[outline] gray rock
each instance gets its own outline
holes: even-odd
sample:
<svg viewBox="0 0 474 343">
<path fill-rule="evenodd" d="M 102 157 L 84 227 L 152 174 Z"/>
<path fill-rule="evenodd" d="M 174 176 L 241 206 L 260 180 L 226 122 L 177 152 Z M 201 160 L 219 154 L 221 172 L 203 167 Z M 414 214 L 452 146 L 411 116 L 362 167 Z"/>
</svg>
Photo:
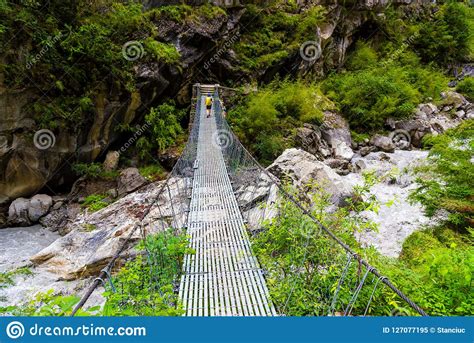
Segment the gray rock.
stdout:
<svg viewBox="0 0 474 343">
<path fill-rule="evenodd" d="M 28 214 L 30 221 L 34 223 L 39 221 L 38 220 L 42 217 L 46 215 L 49 211 L 53 204 L 53 200 L 51 196 L 44 194 L 39 194 L 32 197 L 29 202 Z"/>
<path fill-rule="evenodd" d="M 342 116 L 337 113 L 329 111 L 324 111 L 324 123 L 321 127 L 321 131 L 323 139 L 326 140 L 330 147 L 334 147 L 334 144 L 338 142 L 342 142 L 346 143 L 350 148 L 351 144 L 351 136 L 349 126 L 346 120 Z"/>
<path fill-rule="evenodd" d="M 29 204 L 29 200 L 24 198 L 18 198 L 12 202 L 9 208 L 8 215 L 8 223 L 11 225 L 27 226 L 31 224 L 30 219 L 28 215 Z"/>
<path fill-rule="evenodd" d="M 464 118 L 466 113 L 465 112 L 464 110 L 460 110 L 455 112 L 456 117 L 460 118 L 458 119 L 462 119 Z"/>
<path fill-rule="evenodd" d="M 376 135 L 372 137 L 371 142 L 376 148 L 385 152 L 394 152 L 395 150 L 395 146 L 391 139 L 391 138 L 377 134 Z"/>
<path fill-rule="evenodd" d="M 354 155 L 354 153 L 350 146 L 345 142 L 334 139 L 332 145 L 333 156 L 337 159 L 344 159 L 348 161 L 350 161 Z"/>
<path fill-rule="evenodd" d="M 424 104 L 420 104 L 417 109 L 424 113 L 428 116 L 439 112 L 437 106 L 431 103 L 428 103 Z"/>
<path fill-rule="evenodd" d="M 142 229 L 148 233 L 155 233 L 170 226 L 169 219 L 175 212 L 177 216 L 173 224 L 179 227 L 185 226 L 185 214 L 184 209 L 185 205 L 181 206 L 180 202 L 185 203 L 187 196 L 184 191 L 186 179 L 172 179 L 170 183 L 170 192 L 175 206 L 173 211 L 167 191 L 157 198 L 158 192 L 161 188 L 161 181 L 144 187 L 138 191 L 129 194 L 103 209 L 93 213 L 85 211 L 74 216 L 74 220 L 67 224 L 67 228 L 62 229 L 65 235 L 30 258 L 34 265 L 57 275 L 65 280 L 72 280 L 97 275 L 115 253 L 120 245 L 138 223 L 143 223 Z M 127 247 L 123 253 L 123 258 L 131 257 L 135 253 L 131 248 L 143 236 L 141 230 L 136 230 L 131 238 Z M 147 205 L 151 204 L 157 197 L 156 202 L 148 216 L 146 221 L 140 222 L 141 217 Z M 93 231 L 83 230 L 87 226 L 95 227 Z M 177 213 L 178 209 L 182 209 Z"/>
<path fill-rule="evenodd" d="M 331 201 L 336 205 L 344 205 L 346 199 L 352 196 L 352 191 L 339 175 L 329 167 L 322 162 L 318 161 L 316 157 L 302 150 L 293 148 L 286 150 L 267 168 L 272 174 L 283 180 L 288 179 L 298 188 L 304 192 L 308 192 L 308 185 L 316 182 L 320 186 L 324 188 L 331 196 Z"/>
<path fill-rule="evenodd" d="M 350 163 L 346 160 L 342 159 L 331 158 L 333 159 L 328 159 L 324 161 L 324 163 L 333 169 L 347 169 L 349 164 Z"/>
<path fill-rule="evenodd" d="M 374 148 L 371 146 L 365 146 L 361 148 L 360 148 L 359 152 L 361 156 L 365 156 L 369 154 L 369 153 L 374 151 Z"/>
<path fill-rule="evenodd" d="M 304 127 L 298 128 L 296 131 L 295 142 L 297 146 L 308 152 L 321 158 L 325 158 L 330 156 L 330 150 L 325 140 L 322 139 L 321 135 L 321 131 L 315 126 L 309 124 L 305 124 Z"/>
<path fill-rule="evenodd" d="M 117 198 L 118 196 L 118 191 L 116 189 L 112 188 L 113 189 L 110 189 L 106 191 L 106 195 L 113 199 Z"/>
<path fill-rule="evenodd" d="M 452 105 L 452 108 L 458 109 L 462 106 L 468 103 L 464 96 L 456 92 L 452 91 L 445 91 L 447 92 L 442 92 L 441 95 L 443 99 L 443 104 L 448 106 Z"/>
<path fill-rule="evenodd" d="M 119 196 L 122 196 L 128 193 L 132 192 L 136 190 L 140 187 L 147 183 L 147 181 L 139 172 L 138 168 L 127 168 L 121 172 L 118 181 L 118 187 L 117 191 Z"/>
<path fill-rule="evenodd" d="M 120 156 L 119 152 L 115 151 L 109 151 L 106 156 L 106 158 L 103 164 L 103 167 L 105 171 L 112 171 L 117 169 L 119 161 Z"/>
</svg>

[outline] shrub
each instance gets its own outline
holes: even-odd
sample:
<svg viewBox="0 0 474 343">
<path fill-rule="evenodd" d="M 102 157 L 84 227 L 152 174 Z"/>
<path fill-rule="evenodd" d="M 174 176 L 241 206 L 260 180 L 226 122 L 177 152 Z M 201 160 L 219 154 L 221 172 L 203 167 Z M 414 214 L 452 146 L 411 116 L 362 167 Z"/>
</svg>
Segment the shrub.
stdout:
<svg viewBox="0 0 474 343">
<path fill-rule="evenodd" d="M 77 296 L 69 296 L 57 294 L 56 295 L 52 289 L 44 293 L 38 293 L 29 301 L 24 304 L 17 306 L 0 307 L 0 314 L 3 314 L 17 316 L 70 316 L 74 308 L 81 299 Z M 81 316 L 85 316 L 96 315 L 100 313 L 100 306 L 96 306 L 83 310 L 79 310 L 76 315 Z"/>
<path fill-rule="evenodd" d="M 366 69 L 375 66 L 378 61 L 378 57 L 377 52 L 373 49 L 366 43 L 358 41 L 356 44 L 355 51 L 350 55 L 346 64 L 347 68 L 351 70 L 357 70 Z"/>
<path fill-rule="evenodd" d="M 438 63 L 443 65 L 454 64 L 464 60 L 470 55 L 470 41 L 472 38 L 472 26 L 471 22 L 473 9 L 463 2 L 448 1 L 439 8 L 439 11 L 435 13 L 431 19 L 425 21 L 420 24 L 419 35 L 415 43 L 415 49 L 420 54 L 424 61 Z"/>
<path fill-rule="evenodd" d="M 102 315 L 111 316 L 176 316 L 182 314 L 174 288 L 178 281 L 185 253 L 193 253 L 188 247 L 188 237 L 182 234 L 176 233 L 171 229 L 155 235 L 146 237 L 137 247 L 138 252 L 147 252 L 147 257 L 140 254 L 133 261 L 129 261 L 113 278 L 113 283 L 118 289 L 114 292 L 109 285 L 104 295 L 107 299 Z"/>
<path fill-rule="evenodd" d="M 423 141 L 424 145 L 431 148 L 429 158 L 429 164 L 418 169 L 419 174 L 417 180 L 419 186 L 411 195 L 412 200 L 421 202 L 425 208 L 427 215 L 432 216 L 442 209 L 449 213 L 448 222 L 461 230 L 474 225 L 474 165 L 471 160 L 474 153 L 474 119 L 465 121 L 456 128 L 448 130 L 444 134 L 435 136 L 427 136 Z"/>
<path fill-rule="evenodd" d="M 461 81 L 457 84 L 456 89 L 459 92 L 465 95 L 470 101 L 474 101 L 474 78 L 470 77 L 466 77 Z"/>
<path fill-rule="evenodd" d="M 168 64 L 174 64 L 178 62 L 180 58 L 180 54 L 179 53 L 174 45 L 160 42 L 153 39 L 149 37 L 145 41 L 146 52 L 149 52 L 158 60 Z"/>
<path fill-rule="evenodd" d="M 249 95 L 242 104 L 233 109 L 229 113 L 229 120 L 243 143 L 257 153 L 264 163 L 269 162 L 281 153 L 282 149 L 290 144 L 293 129 L 306 123 L 318 124 L 322 122 L 324 110 L 334 109 L 334 105 L 321 92 L 316 84 L 307 84 L 301 81 L 291 81 L 287 80 L 281 81 L 276 80 L 256 93 Z"/>
<path fill-rule="evenodd" d="M 447 86 L 447 77 L 429 67 L 421 66 L 419 60 L 414 54 L 409 52 L 401 54 L 394 60 L 381 60 L 376 64 L 363 69 L 357 69 L 363 67 L 363 60 L 367 57 L 360 57 L 371 53 L 362 52 L 368 48 L 364 45 L 360 46 L 361 52 L 354 52 L 349 64 L 355 71 L 332 75 L 322 83 L 322 88 L 329 98 L 333 99 L 355 130 L 373 130 L 382 128 L 387 118 L 403 118 L 408 117 L 413 113 L 415 106 L 428 98 L 436 100 L 440 99 L 440 92 Z"/>
<path fill-rule="evenodd" d="M 420 281 L 423 285 L 420 291 L 414 286 L 410 291 L 419 305 L 427 309 L 431 315 L 469 315 L 474 309 L 474 297 L 470 294 L 472 277 L 474 270 L 474 249 L 458 234 L 453 236 L 453 232 L 442 227 L 416 232 L 409 236 L 404 243 L 402 252 L 400 256 L 400 267 L 409 269 L 418 275 Z M 451 232 L 449 240 L 442 242 L 437 236 L 445 236 L 447 232 Z"/>
<path fill-rule="evenodd" d="M 185 110 L 178 109 L 172 99 L 154 108 L 151 108 L 149 113 L 145 117 L 146 124 L 145 125 L 149 127 L 150 134 L 140 137 L 137 142 L 137 146 L 139 149 L 139 154 L 142 159 L 152 156 L 152 151 L 155 149 L 161 152 L 172 145 L 176 143 L 177 139 L 183 132 L 180 121 L 185 115 Z"/>
</svg>

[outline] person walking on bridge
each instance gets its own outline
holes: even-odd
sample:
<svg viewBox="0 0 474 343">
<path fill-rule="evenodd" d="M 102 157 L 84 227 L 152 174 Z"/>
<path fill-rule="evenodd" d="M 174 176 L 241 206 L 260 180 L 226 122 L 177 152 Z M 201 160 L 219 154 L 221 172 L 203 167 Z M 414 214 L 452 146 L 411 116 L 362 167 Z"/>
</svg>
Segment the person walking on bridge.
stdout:
<svg viewBox="0 0 474 343">
<path fill-rule="evenodd" d="M 213 100 L 210 93 L 208 93 L 206 98 L 205 101 L 207 114 L 207 118 L 209 118 L 211 116 L 211 112 L 213 101 Z"/>
</svg>

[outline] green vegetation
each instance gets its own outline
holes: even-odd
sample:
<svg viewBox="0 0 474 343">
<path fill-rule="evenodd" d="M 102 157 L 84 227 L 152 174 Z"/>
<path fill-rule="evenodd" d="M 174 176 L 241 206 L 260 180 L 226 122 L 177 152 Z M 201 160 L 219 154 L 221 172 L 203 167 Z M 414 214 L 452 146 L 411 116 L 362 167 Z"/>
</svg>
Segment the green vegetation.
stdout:
<svg viewBox="0 0 474 343">
<path fill-rule="evenodd" d="M 91 212 L 96 212 L 108 206 L 109 204 L 110 203 L 104 200 L 107 199 L 107 195 L 102 195 L 94 194 L 86 197 L 83 203 L 82 202 L 82 207 L 88 208 L 87 209 Z"/>
<path fill-rule="evenodd" d="M 114 292 L 109 285 L 105 294 L 107 300 L 103 310 L 103 315 L 110 316 L 176 316 L 182 314 L 174 288 L 178 281 L 181 270 L 182 262 L 186 253 L 193 253 L 188 247 L 188 237 L 182 234 L 177 234 L 170 230 L 148 237 L 138 245 L 137 250 L 142 253 L 146 252 L 146 256 L 139 254 L 136 259 L 127 263 L 113 278 L 113 283 L 118 289 Z"/>
<path fill-rule="evenodd" d="M 167 148 L 176 143 L 178 138 L 183 134 L 183 130 L 180 124 L 180 120 L 183 119 L 186 114 L 185 110 L 176 108 L 175 102 L 171 100 L 152 109 L 145 117 L 146 125 L 149 127 L 148 134 L 139 138 L 136 144 L 139 150 L 140 157 L 145 160 L 150 160 L 150 157 L 154 156 L 154 152 L 162 152 Z"/>
<path fill-rule="evenodd" d="M 291 143 L 291 137 L 293 129 L 305 123 L 317 124 L 322 122 L 324 110 L 334 109 L 334 105 L 322 94 L 317 85 L 305 83 L 301 81 L 293 82 L 286 80 L 282 81 L 275 81 L 258 92 L 247 96 L 242 104 L 231 110 L 228 117 L 237 135 L 242 139 L 243 143 L 257 153 L 264 163 L 272 161 L 283 149 Z"/>
<path fill-rule="evenodd" d="M 149 181 L 153 181 L 165 179 L 166 173 L 164 169 L 161 165 L 155 164 L 152 165 L 150 165 L 139 168 L 139 171 L 141 175 Z"/>
<path fill-rule="evenodd" d="M 3 314 L 15 316 L 70 316 L 76 304 L 79 302 L 80 298 L 76 296 L 67 296 L 55 294 L 53 290 L 50 290 L 44 293 L 37 293 L 31 300 L 24 304 L 19 306 L 14 306 L 0 307 L 0 314 Z M 92 307 L 86 310 L 79 310 L 76 315 L 83 316 L 97 315 L 100 310 L 100 306 Z"/>
<path fill-rule="evenodd" d="M 333 294 L 347 260 L 345 251 L 296 206 L 290 201 L 283 199 L 278 205 L 279 216 L 270 222 L 264 224 L 265 229 L 253 238 L 253 248 L 259 260 L 268 272 L 267 281 L 272 299 L 281 312 L 287 315 L 328 315 Z M 348 206 L 333 213 L 326 210 L 330 204 L 330 197 L 319 185 L 311 185 L 309 193 L 312 197 L 311 214 L 325 225 L 331 228 L 338 237 L 358 250 L 362 252 L 355 239 L 354 233 L 366 230 L 376 230 L 375 225 L 358 214 L 364 211 L 377 211 L 379 205 L 370 192 L 370 188 L 376 180 L 374 174 L 365 174 L 365 184 L 356 188 L 354 199 L 366 198 L 366 201 L 349 201 Z M 341 290 L 339 297 L 339 304 L 348 303 L 353 283 L 357 278 L 357 269 L 354 265 L 347 277 L 348 283 Z M 370 309 L 369 314 L 389 314 L 392 306 L 378 293 L 375 303 Z M 354 309 L 354 314 L 363 314 L 371 292 L 364 290 Z M 390 300 L 394 296 L 384 294 Z M 335 309 L 340 312 L 342 304 Z"/>
<path fill-rule="evenodd" d="M 419 34 L 415 43 L 415 49 L 426 62 L 433 62 L 443 65 L 455 64 L 465 60 L 472 53 L 470 44 L 472 37 L 472 20 L 474 17 L 474 9 L 465 3 L 453 1 L 447 1 L 444 5 L 440 6 L 438 11 L 428 20 L 423 21 L 419 26 Z"/>
<path fill-rule="evenodd" d="M 72 170 L 79 176 L 83 176 L 89 179 L 97 179 L 101 178 L 102 179 L 109 180 L 113 179 L 117 177 L 119 172 L 117 171 L 105 171 L 101 163 L 77 163 L 72 166 Z"/>
<path fill-rule="evenodd" d="M 234 48 L 238 55 L 242 70 L 246 72 L 258 72 L 268 67 L 275 65 L 298 52 L 301 44 L 306 41 L 315 39 L 313 29 L 318 23 L 322 23 L 325 16 L 325 9 L 321 6 L 315 6 L 306 10 L 301 13 L 295 4 L 281 2 L 278 6 L 266 6 L 263 8 L 253 5 L 248 5 L 241 21 L 243 26 L 246 28 L 239 40 L 235 44 Z"/>
<path fill-rule="evenodd" d="M 101 90 L 113 87 L 117 92 L 128 93 L 136 90 L 134 62 L 124 58 L 123 45 L 128 41 L 133 41 L 134 51 L 145 62 L 158 62 L 164 65 L 176 64 L 180 57 L 173 45 L 159 41 L 157 29 L 149 17 L 144 15 L 142 6 L 134 1 L 125 3 L 107 0 L 90 2 L 82 0 L 70 4 L 56 0 L 48 2 L 48 6 L 43 6 L 36 2 L 26 1 L 1 5 L 0 50 L 5 52 L 0 69 L 4 73 L 6 86 L 12 88 L 21 88 L 32 83 L 41 91 L 49 95 L 32 104 L 30 109 L 36 116 L 37 123 L 41 127 L 66 129 L 72 132 L 81 130 L 89 125 L 94 117 L 96 104 L 107 94 Z M 26 42 L 33 47 L 31 51 L 19 54 L 19 48 Z"/>
<path fill-rule="evenodd" d="M 424 141 L 424 145 L 431 148 L 429 162 L 426 166 L 419 168 L 417 181 L 420 185 L 412 195 L 412 199 L 420 202 L 424 205 L 428 215 L 432 216 L 442 209 L 449 213 L 448 220 L 449 224 L 460 230 L 465 230 L 469 227 L 474 227 L 474 165 L 471 160 L 474 153 L 474 119 L 464 121 L 459 127 L 447 131 L 441 135 L 427 137 Z"/>
<path fill-rule="evenodd" d="M 405 242 L 399 259 L 384 257 L 372 248 L 362 249 L 354 238 L 354 231 L 376 230 L 376 226 L 357 214 L 366 211 L 377 211 L 378 204 L 370 195 L 370 188 L 376 180 L 370 173 L 366 178 L 366 184 L 358 188 L 355 198 L 362 197 L 369 200 L 361 202 L 350 202 L 348 209 L 339 209 L 335 212 L 326 211 L 329 203 L 327 194 L 314 186 L 310 193 L 313 194 L 311 213 L 345 242 L 386 276 L 411 299 L 427 311 L 429 315 L 471 315 L 474 308 L 474 295 L 471 288 L 472 277 L 474 270 L 474 250 L 472 246 L 473 232 L 470 237 L 456 233 L 447 228 L 435 228 L 413 233 Z M 280 311 L 288 315 L 327 315 L 331 309 L 331 302 L 342 272 L 347 262 L 347 257 L 344 251 L 290 201 L 284 200 L 278 204 L 279 216 L 270 222 L 265 223 L 263 231 L 253 237 L 253 247 L 261 263 L 268 273 L 267 282 L 272 299 Z M 414 311 L 394 293 L 386 287 L 379 285 L 367 310 L 369 315 L 416 315 Z M 340 289 L 334 312 L 343 312 L 361 276 L 355 262 L 348 270 L 345 280 Z M 364 313 L 374 287 L 374 279 L 369 276 L 357 299 L 352 313 L 356 315 Z"/>
<path fill-rule="evenodd" d="M 188 237 L 180 233 L 176 233 L 172 229 L 153 235 L 147 236 L 145 240 L 141 241 L 136 248 L 138 253 L 135 259 L 126 263 L 113 278 L 112 282 L 114 287 L 108 284 L 104 293 L 106 300 L 104 307 L 96 306 L 78 311 L 77 315 L 82 316 L 100 315 L 109 316 L 177 316 L 183 313 L 178 302 L 178 296 L 175 291 L 175 286 L 179 280 L 184 254 L 193 253 L 188 247 Z M 0 314 L 19 316 L 69 316 L 81 298 L 75 296 L 67 296 L 54 293 L 53 289 L 47 292 L 36 294 L 31 300 L 20 306 L 14 306 L 0 307 Z M 29 270 L 21 268 L 13 272 L 5 278 L 6 282 L 11 283 L 11 277 L 18 274 L 29 275 Z M 5 274 L 0 274 L 3 279 Z"/>
<path fill-rule="evenodd" d="M 27 277 L 33 275 L 32 271 L 27 267 L 22 267 L 9 271 L 0 273 L 0 289 L 4 288 L 8 286 L 14 285 L 14 278 L 17 276 L 22 276 Z"/>
<path fill-rule="evenodd" d="M 474 78 L 470 77 L 466 77 L 457 84 L 456 89 L 459 92 L 465 95 L 471 102 L 474 101 Z"/>
<path fill-rule="evenodd" d="M 359 131 L 381 129 L 387 118 L 406 118 L 412 114 L 417 104 L 424 102 L 429 98 L 436 100 L 440 100 L 440 92 L 447 87 L 448 80 L 444 75 L 432 68 L 421 65 L 419 60 L 414 53 L 401 53 L 396 60 L 379 59 L 376 51 L 365 44 L 359 44 L 357 49 L 350 57 L 348 61 L 349 72 L 332 75 L 322 83 L 322 88 L 330 99 L 334 100 L 353 128 Z"/>
<path fill-rule="evenodd" d="M 400 284 L 417 303 L 428 311 L 432 315 L 471 315 L 474 310 L 474 294 L 472 290 L 472 280 L 474 273 L 474 249 L 472 245 L 472 231 L 470 237 L 458 234 L 447 228 L 440 227 L 413 233 L 404 243 L 398 266 L 401 270 L 394 275 Z M 390 272 L 395 273 L 395 269 Z M 413 279 L 414 283 L 410 285 Z"/>
</svg>

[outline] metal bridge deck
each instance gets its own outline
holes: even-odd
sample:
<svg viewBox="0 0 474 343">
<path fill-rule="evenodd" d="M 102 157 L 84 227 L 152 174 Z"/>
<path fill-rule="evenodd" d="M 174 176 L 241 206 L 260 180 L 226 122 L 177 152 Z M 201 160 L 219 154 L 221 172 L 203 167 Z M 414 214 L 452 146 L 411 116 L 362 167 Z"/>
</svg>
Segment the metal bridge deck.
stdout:
<svg viewBox="0 0 474 343">
<path fill-rule="evenodd" d="M 270 300 L 264 276 L 255 257 L 252 253 L 243 218 L 237 203 L 228 174 L 221 148 L 213 142 L 217 126 L 215 117 L 206 118 L 204 97 L 202 97 L 199 115 L 199 134 L 197 150 L 197 168 L 194 173 L 193 188 L 188 221 L 188 234 L 191 238 L 191 247 L 195 250 L 195 254 L 186 255 L 183 275 L 181 279 L 179 295 L 187 316 L 264 316 L 276 314 Z"/>
</svg>

